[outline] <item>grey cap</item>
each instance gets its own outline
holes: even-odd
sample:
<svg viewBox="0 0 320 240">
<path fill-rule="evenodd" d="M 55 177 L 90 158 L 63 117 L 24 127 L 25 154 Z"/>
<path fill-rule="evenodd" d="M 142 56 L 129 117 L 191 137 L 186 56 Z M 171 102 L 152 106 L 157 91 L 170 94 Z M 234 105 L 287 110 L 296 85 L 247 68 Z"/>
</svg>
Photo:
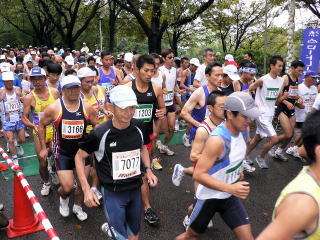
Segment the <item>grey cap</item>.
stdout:
<svg viewBox="0 0 320 240">
<path fill-rule="evenodd" d="M 225 110 L 235 111 L 239 112 L 245 116 L 254 119 L 258 118 L 261 114 L 260 110 L 257 108 L 253 99 L 248 93 L 244 92 L 234 92 L 227 97 L 224 107 Z"/>
</svg>

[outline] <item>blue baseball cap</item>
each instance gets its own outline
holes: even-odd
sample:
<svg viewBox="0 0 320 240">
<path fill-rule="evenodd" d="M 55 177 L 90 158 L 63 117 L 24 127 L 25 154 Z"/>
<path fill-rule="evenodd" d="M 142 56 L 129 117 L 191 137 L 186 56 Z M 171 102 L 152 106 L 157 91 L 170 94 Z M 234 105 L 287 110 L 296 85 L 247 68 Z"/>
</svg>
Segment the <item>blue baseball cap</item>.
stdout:
<svg viewBox="0 0 320 240">
<path fill-rule="evenodd" d="M 309 76 L 313 78 L 315 78 L 320 77 L 320 76 L 313 71 L 308 71 L 305 73 L 305 77 Z"/>
<path fill-rule="evenodd" d="M 40 67 L 35 67 L 31 69 L 30 77 L 39 77 L 46 76 L 46 74 L 45 70 Z"/>
</svg>

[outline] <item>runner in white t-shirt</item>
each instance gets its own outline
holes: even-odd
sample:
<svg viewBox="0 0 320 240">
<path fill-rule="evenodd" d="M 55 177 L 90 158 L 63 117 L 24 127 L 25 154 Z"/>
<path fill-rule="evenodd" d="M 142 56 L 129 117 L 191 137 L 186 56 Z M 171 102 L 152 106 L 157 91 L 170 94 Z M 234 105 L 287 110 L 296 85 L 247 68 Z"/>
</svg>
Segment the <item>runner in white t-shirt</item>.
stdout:
<svg viewBox="0 0 320 240">
<path fill-rule="evenodd" d="M 216 54 L 212 49 L 208 48 L 204 50 L 203 55 L 203 60 L 204 60 L 203 64 L 199 66 L 196 72 L 193 84 L 193 87 L 197 88 L 207 84 L 207 79 L 205 75 L 205 69 L 207 65 L 215 61 L 216 55 Z"/>
<path fill-rule="evenodd" d="M 269 168 L 265 160 L 265 155 L 271 148 L 273 146 L 278 143 L 282 139 L 279 139 L 273 127 L 272 122 L 273 117 L 275 109 L 275 104 L 279 96 L 279 93 L 282 92 L 282 87 L 284 79 L 279 76 L 283 68 L 284 61 L 281 56 L 273 56 L 270 60 L 270 72 L 259 79 L 255 83 L 251 84 L 249 88 L 249 92 L 256 90 L 255 103 L 259 108 L 262 113 L 260 117 L 256 119 L 256 123 L 257 127 L 255 136 L 251 140 L 248 145 L 247 151 L 246 155 L 248 155 L 263 138 L 269 138 L 269 139 L 264 146 L 260 154 L 256 158 L 258 165 L 262 168 Z"/>
<path fill-rule="evenodd" d="M 303 83 L 299 84 L 298 89 L 298 93 L 303 102 L 304 108 L 302 109 L 296 107 L 295 111 L 296 119 L 296 126 L 299 130 L 299 134 L 296 136 L 294 141 L 291 145 L 287 150 L 286 153 L 295 157 L 299 157 L 302 161 L 304 159 L 299 155 L 298 150 L 299 148 L 302 144 L 302 131 L 301 133 L 302 126 L 307 116 L 311 111 L 318 93 L 317 88 L 314 84 L 315 84 L 316 80 L 315 78 L 318 77 L 315 73 L 310 71 L 305 74 L 305 78 Z"/>
</svg>

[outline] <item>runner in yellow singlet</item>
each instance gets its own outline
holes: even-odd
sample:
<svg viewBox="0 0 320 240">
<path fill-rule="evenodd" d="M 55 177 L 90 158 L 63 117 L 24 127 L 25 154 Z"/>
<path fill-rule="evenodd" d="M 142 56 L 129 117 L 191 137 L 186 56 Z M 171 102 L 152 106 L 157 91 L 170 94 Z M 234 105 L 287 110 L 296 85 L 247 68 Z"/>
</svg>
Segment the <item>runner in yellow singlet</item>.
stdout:
<svg viewBox="0 0 320 240">
<path fill-rule="evenodd" d="M 34 90 L 24 98 L 24 109 L 23 113 L 22 118 L 23 123 L 28 127 L 33 129 L 33 133 L 35 146 L 35 150 L 40 163 L 39 170 L 42 179 L 44 183 L 40 193 L 44 196 L 49 195 L 50 191 L 51 184 L 49 180 L 48 164 L 47 160 L 40 160 L 39 155 L 41 149 L 39 137 L 38 132 L 38 126 L 42 115 L 46 107 L 55 101 L 60 95 L 57 89 L 51 88 L 45 86 L 46 74 L 44 70 L 39 67 L 36 67 L 31 70 L 30 79 L 34 87 Z M 46 128 L 46 142 L 49 143 L 51 142 L 53 134 L 53 129 L 51 125 Z M 32 123 L 29 119 L 29 115 L 32 111 Z"/>
</svg>

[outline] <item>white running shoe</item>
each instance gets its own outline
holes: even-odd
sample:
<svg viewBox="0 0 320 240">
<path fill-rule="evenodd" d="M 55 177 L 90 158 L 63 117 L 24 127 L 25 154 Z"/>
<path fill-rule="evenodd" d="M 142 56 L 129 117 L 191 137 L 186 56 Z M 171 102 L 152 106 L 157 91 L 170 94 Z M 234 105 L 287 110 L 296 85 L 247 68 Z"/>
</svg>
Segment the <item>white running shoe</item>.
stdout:
<svg viewBox="0 0 320 240">
<path fill-rule="evenodd" d="M 12 160 L 15 165 L 19 165 L 19 162 L 17 157 L 16 156 L 12 158 Z"/>
<path fill-rule="evenodd" d="M 0 204 L 0 210 L 1 212 L 4 208 L 4 206 L 1 202 Z"/>
<path fill-rule="evenodd" d="M 248 160 L 243 160 L 243 164 L 242 165 L 244 170 L 247 172 L 251 173 L 255 171 L 255 167 L 249 165 L 247 161 Z"/>
<path fill-rule="evenodd" d="M 30 137 L 30 135 L 26 130 L 25 132 L 25 137 L 28 138 Z"/>
<path fill-rule="evenodd" d="M 17 145 L 16 147 L 17 155 L 21 157 L 22 156 L 24 155 L 24 150 L 21 145 Z"/>
<path fill-rule="evenodd" d="M 9 144 L 7 142 L 7 153 L 10 153 Z"/>
<path fill-rule="evenodd" d="M 41 190 L 41 195 L 44 196 L 48 196 L 50 192 L 51 186 L 51 184 L 49 183 L 43 183 Z"/>
<path fill-rule="evenodd" d="M 162 145 L 161 140 L 157 140 L 156 143 L 156 147 L 159 151 Z"/>
<path fill-rule="evenodd" d="M 191 145 L 189 141 L 189 136 L 185 133 L 183 136 L 183 143 L 185 147 L 191 147 Z"/>
<path fill-rule="evenodd" d="M 187 231 L 188 228 L 190 223 L 190 219 L 188 215 L 184 218 L 183 223 L 183 225 L 186 231 Z"/>
<path fill-rule="evenodd" d="M 51 180 L 54 185 L 59 185 L 60 181 L 59 183 L 59 179 L 57 173 L 52 170 L 49 172 L 51 176 Z"/>
<path fill-rule="evenodd" d="M 70 215 L 69 202 L 69 197 L 68 197 L 65 199 L 64 199 L 61 197 L 60 196 L 60 200 L 59 213 L 64 217 L 68 217 Z"/>
<path fill-rule="evenodd" d="M 294 147 L 289 147 L 286 151 L 287 154 L 290 155 L 294 156 L 294 154 L 296 150 L 296 147 L 298 146 L 292 146 Z"/>
<path fill-rule="evenodd" d="M 164 145 L 162 145 L 160 149 L 160 153 L 164 153 L 168 155 L 169 156 L 171 156 L 175 154 L 175 153 L 168 148 L 168 146 Z"/>
<path fill-rule="evenodd" d="M 180 186 L 181 181 L 184 175 L 183 169 L 184 169 L 182 165 L 178 164 L 177 164 L 174 166 L 174 170 L 172 176 L 172 181 L 174 185 L 178 187 L 179 186 Z"/>
<path fill-rule="evenodd" d="M 78 205 L 74 204 L 73 207 L 73 212 L 76 216 L 78 219 L 78 220 L 82 221 L 86 220 L 88 216 L 87 217 L 87 213 L 85 213 L 80 205 Z"/>
<path fill-rule="evenodd" d="M 268 152 L 269 155 L 274 158 L 275 156 L 275 147 L 272 147 Z"/>
<path fill-rule="evenodd" d="M 101 229 L 103 233 L 104 232 L 108 237 L 112 238 L 112 234 L 108 223 L 106 221 L 103 225 L 102 223 Z"/>
<path fill-rule="evenodd" d="M 213 223 L 211 219 L 208 224 L 207 228 L 213 228 Z"/>
<path fill-rule="evenodd" d="M 275 158 L 279 159 L 286 162 L 287 160 L 288 162 L 288 159 L 285 155 L 285 154 L 282 149 L 278 147 L 276 151 L 275 152 Z"/>
<path fill-rule="evenodd" d="M 177 119 L 175 122 L 175 131 L 179 131 L 180 129 L 179 122 Z"/>
</svg>

